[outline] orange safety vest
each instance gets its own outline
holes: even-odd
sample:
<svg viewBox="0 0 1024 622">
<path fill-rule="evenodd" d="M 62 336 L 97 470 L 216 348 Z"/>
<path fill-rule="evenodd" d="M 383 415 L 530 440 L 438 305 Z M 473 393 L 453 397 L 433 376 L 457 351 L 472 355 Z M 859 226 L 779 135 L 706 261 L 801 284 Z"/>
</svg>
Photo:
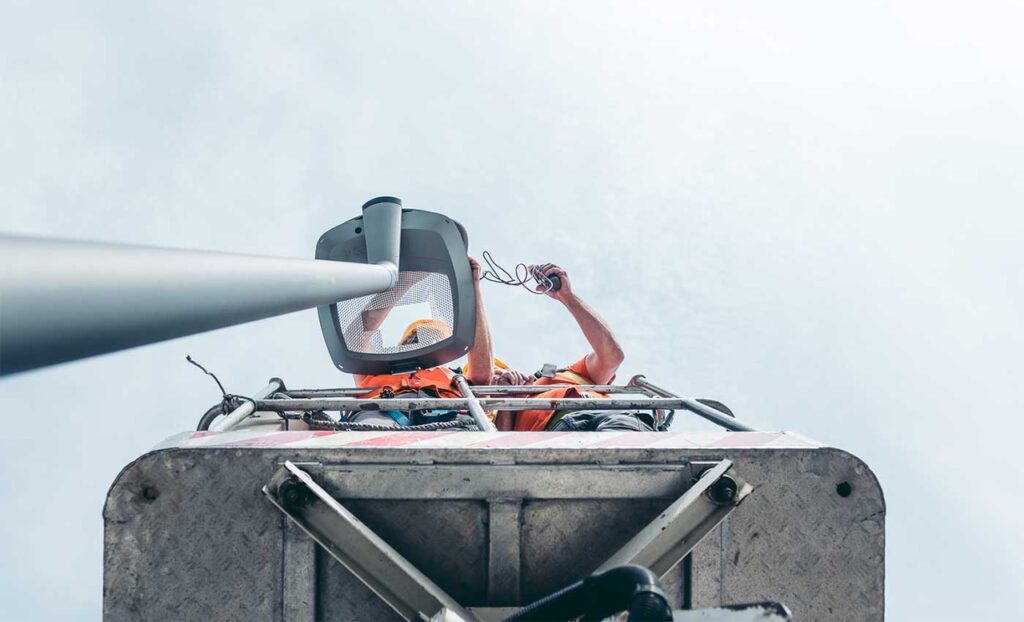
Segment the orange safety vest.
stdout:
<svg viewBox="0 0 1024 622">
<path fill-rule="evenodd" d="M 363 376 L 359 382 L 359 387 L 373 387 L 372 391 L 359 397 L 363 399 L 373 399 L 378 397 L 387 390 L 397 395 L 412 393 L 425 389 L 432 390 L 441 398 L 458 398 L 462 397 L 457 387 L 453 386 L 454 372 L 444 367 L 436 367 L 403 374 L 387 374 L 368 376 Z"/>
<path fill-rule="evenodd" d="M 527 410 L 519 412 L 515 419 L 514 431 L 545 431 L 557 411 L 551 410 Z M 530 397 L 541 399 L 577 398 L 600 399 L 609 399 L 608 395 L 599 392 L 587 390 L 581 390 L 575 387 L 553 389 Z M 587 378 L 567 369 L 556 372 L 555 376 L 543 384 L 593 384 Z"/>
</svg>

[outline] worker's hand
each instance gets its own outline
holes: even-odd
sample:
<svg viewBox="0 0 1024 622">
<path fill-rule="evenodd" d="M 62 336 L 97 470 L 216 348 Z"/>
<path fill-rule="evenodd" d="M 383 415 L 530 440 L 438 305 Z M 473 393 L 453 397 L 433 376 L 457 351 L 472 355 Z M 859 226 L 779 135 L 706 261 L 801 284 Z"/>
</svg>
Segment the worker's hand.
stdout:
<svg viewBox="0 0 1024 622">
<path fill-rule="evenodd" d="M 481 272 L 481 268 L 479 262 L 474 258 L 468 255 L 468 259 L 471 269 L 474 282 L 480 281 Z"/>
<path fill-rule="evenodd" d="M 552 298 L 562 301 L 572 296 L 572 286 L 565 270 L 554 264 L 548 263 L 540 265 L 532 265 L 528 266 L 528 271 L 540 281 L 553 276 L 557 276 L 560 280 L 560 288 L 554 291 L 550 291 L 545 287 L 540 285 L 535 288 L 535 291 L 541 292 Z"/>
<path fill-rule="evenodd" d="M 516 370 L 508 369 L 509 370 L 501 369 L 492 377 L 490 385 L 501 385 L 518 386 L 532 384 L 533 376 Z"/>
</svg>

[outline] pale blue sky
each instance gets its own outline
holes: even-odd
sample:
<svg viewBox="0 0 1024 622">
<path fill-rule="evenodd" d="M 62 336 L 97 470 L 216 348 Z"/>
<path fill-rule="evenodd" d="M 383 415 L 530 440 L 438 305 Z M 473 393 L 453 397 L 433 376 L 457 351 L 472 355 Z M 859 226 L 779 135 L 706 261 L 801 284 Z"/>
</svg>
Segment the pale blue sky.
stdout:
<svg viewBox="0 0 1024 622">
<path fill-rule="evenodd" d="M 1010 2 L 715 3 L 587 2 L 278 3 L 2 2 L 0 6 L 0 230 L 11 232 L 308 258 L 320 232 L 357 214 L 363 200 L 383 193 L 401 196 L 408 206 L 445 212 L 466 224 L 474 252 L 489 248 L 500 261 L 554 261 L 568 268 L 580 293 L 617 329 L 628 352 L 624 373 L 642 373 L 681 392 L 721 399 L 758 428 L 795 430 L 860 455 L 880 478 L 887 498 L 887 602 L 890 619 L 1010 619 L 1024 617 L 1024 539 L 1017 525 L 1024 479 L 1016 441 L 1024 431 L 1021 390 L 1024 169 L 1024 5 Z M 102 499 L 119 469 L 162 438 L 190 427 L 218 396 L 212 382 L 183 361 L 187 352 L 215 370 L 231 391 L 250 392 L 277 375 L 294 387 L 344 384 L 329 362 L 314 312 L 310 311 L 0 380 L 0 408 L 9 423 L 0 440 L 0 596 L 9 619 L 96 619 L 101 608 Z M 529 369 L 582 355 L 585 342 L 554 302 L 491 285 L 485 292 L 499 356 Z"/>
</svg>

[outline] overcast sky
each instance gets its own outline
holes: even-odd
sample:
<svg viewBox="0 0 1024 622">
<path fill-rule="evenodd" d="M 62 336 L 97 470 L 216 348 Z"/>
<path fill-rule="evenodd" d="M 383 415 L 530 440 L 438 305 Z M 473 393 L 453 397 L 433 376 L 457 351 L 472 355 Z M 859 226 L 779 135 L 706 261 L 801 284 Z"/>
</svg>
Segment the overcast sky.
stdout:
<svg viewBox="0 0 1024 622">
<path fill-rule="evenodd" d="M 1015 2 L 706 3 L 582 2 L 280 3 L 272 8 L 239 2 L 0 2 L 0 229 L 7 232 L 309 258 L 320 232 L 354 216 L 365 199 L 391 193 L 411 207 L 445 212 L 467 226 L 472 252 L 488 249 L 501 261 L 557 262 L 570 271 L 576 290 L 612 324 L 628 352 L 622 375 L 640 373 L 684 393 L 721 399 L 758 428 L 794 430 L 859 455 L 879 476 L 887 501 L 887 607 L 890 619 L 1010 619 L 1024 617 L 1024 540 L 1019 525 L 1024 476 L 1016 442 L 1024 430 L 1021 373 L 1024 249 L 1024 6 Z M 191 428 L 218 396 L 214 383 L 183 361 L 189 353 L 218 373 L 231 392 L 252 392 L 277 375 L 294 387 L 348 384 L 331 365 L 313 310 L 1 380 L 0 407 L 8 422 L 0 440 L 0 618 L 96 619 L 101 607 L 102 503 L 119 469 L 169 434 Z M 526 370 L 583 355 L 586 344 L 557 302 L 489 284 L 485 292 L 498 356 Z"/>
</svg>

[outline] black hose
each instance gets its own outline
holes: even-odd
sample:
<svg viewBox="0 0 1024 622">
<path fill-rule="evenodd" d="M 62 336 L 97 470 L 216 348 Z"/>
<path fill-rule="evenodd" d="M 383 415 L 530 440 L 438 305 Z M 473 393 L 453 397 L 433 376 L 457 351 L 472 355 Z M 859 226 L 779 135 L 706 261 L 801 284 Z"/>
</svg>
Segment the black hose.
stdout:
<svg viewBox="0 0 1024 622">
<path fill-rule="evenodd" d="M 197 431 L 207 431 L 217 417 L 227 414 L 239 406 L 242 402 L 253 402 L 252 398 L 230 394 L 225 394 L 223 400 L 206 411 L 201 418 L 197 427 Z"/>
<path fill-rule="evenodd" d="M 634 596 L 631 601 L 628 611 L 628 620 L 634 622 L 658 622 L 672 620 L 672 616 L 671 609 L 663 595 L 656 594 L 649 592 L 644 592 Z"/>
<path fill-rule="evenodd" d="M 223 403 L 218 403 L 207 410 L 201 418 L 197 426 L 197 431 L 207 431 L 214 420 L 223 414 Z"/>
<path fill-rule="evenodd" d="M 593 575 L 548 596 L 522 609 L 505 619 L 505 622 L 523 622 L 564 621 L 580 618 L 584 620 L 600 620 L 623 611 L 628 611 L 630 622 L 668 622 L 672 620 L 671 608 L 659 579 L 653 572 L 641 566 L 626 565 Z"/>
</svg>

